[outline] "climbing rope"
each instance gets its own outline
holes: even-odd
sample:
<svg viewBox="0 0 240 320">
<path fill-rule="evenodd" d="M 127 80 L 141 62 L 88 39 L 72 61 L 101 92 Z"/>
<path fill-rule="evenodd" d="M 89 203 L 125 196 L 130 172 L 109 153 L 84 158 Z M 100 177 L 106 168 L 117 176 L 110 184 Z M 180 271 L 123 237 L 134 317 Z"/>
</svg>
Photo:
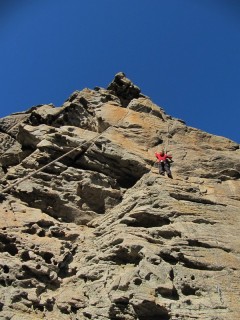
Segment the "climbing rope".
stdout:
<svg viewBox="0 0 240 320">
<path fill-rule="evenodd" d="M 57 162 L 80 148 L 84 147 L 85 145 L 90 143 L 90 144 L 87 149 L 89 149 L 96 140 L 104 133 L 111 128 L 112 128 L 120 123 L 119 122 L 124 120 L 128 115 L 130 111 L 130 108 L 127 113 L 121 118 L 119 119 L 115 125 L 111 125 L 103 131 L 91 139 L 87 141 L 84 142 L 78 146 L 69 151 L 50 162 L 42 167 L 29 174 L 28 175 L 5 188 L 1 190 L 0 189 L 0 194 L 3 194 L 7 192 L 12 189 L 12 188 L 17 186 L 21 183 L 38 173 L 42 171 L 51 165 Z"/>
<path fill-rule="evenodd" d="M 170 131 L 172 131 L 174 128 L 178 120 L 179 119 L 175 119 L 172 125 L 171 130 L 170 129 L 170 125 L 168 122 L 167 137 L 166 142 L 164 146 L 165 153 L 169 152 L 168 151 L 169 143 L 169 139 Z"/>
<path fill-rule="evenodd" d="M 167 136 L 167 140 L 165 141 L 167 141 L 164 147 L 164 150 L 166 154 L 168 152 L 169 138 L 169 125 L 168 123 Z"/>
<path fill-rule="evenodd" d="M 98 139 L 102 133 L 107 131 L 108 128 L 93 138 L 85 142 L 74 148 L 57 158 L 40 168 L 29 174 L 23 178 L 10 185 L 4 189 L 0 190 L 0 193 L 5 193 L 14 187 L 15 187 L 21 183 L 22 182 L 28 179 L 34 175 L 42 171 L 51 165 L 57 162 L 70 154 L 74 151 L 80 148 L 89 143 L 91 143 L 89 147 L 88 148 L 94 143 L 94 141 Z"/>
<path fill-rule="evenodd" d="M 130 110 L 131 111 L 139 112 L 141 110 L 141 106 L 135 110 L 128 109 L 128 111 L 123 117 L 119 119 L 115 125 L 111 125 L 103 131 L 91 139 L 83 143 L 69 151 L 57 158 L 40 168 L 29 174 L 23 178 L 11 184 L 7 187 L 1 190 L 0 189 L 0 194 L 6 193 L 14 187 L 18 186 L 21 183 L 38 173 L 42 171 L 48 167 L 62 159 L 80 148 L 84 147 L 85 145 L 90 143 L 89 147 L 87 149 L 91 147 L 94 142 L 104 133 L 111 128 L 119 124 L 119 122 L 124 120 L 129 114 Z M 177 120 L 175 120 L 175 121 L 172 128 L 173 128 Z M 168 134 L 169 132 L 169 124 L 168 126 Z M 12 127 L 14 127 L 18 124 L 16 124 Z M 168 144 L 168 139 L 167 141 L 167 146 Z"/>
</svg>

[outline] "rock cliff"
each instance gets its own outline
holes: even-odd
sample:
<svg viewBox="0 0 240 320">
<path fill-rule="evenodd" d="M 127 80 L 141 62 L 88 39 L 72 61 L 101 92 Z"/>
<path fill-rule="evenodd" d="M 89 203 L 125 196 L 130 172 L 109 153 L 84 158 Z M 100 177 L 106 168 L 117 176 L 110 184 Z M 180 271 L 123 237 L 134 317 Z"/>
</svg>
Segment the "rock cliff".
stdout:
<svg viewBox="0 0 240 320">
<path fill-rule="evenodd" d="M 25 320 L 49 319 L 148 320 L 180 320 L 191 319 L 208 320 L 239 319 L 240 307 L 239 299 L 240 287 L 240 152 L 238 144 L 223 137 L 219 137 L 188 126 L 183 121 L 167 115 L 162 108 L 156 105 L 122 73 L 118 73 L 107 89 L 98 87 L 74 92 L 60 108 L 50 105 L 39 105 L 20 113 L 16 113 L 0 119 L 0 163 L 1 194 L 0 215 L 0 319 Z M 173 154 L 172 179 L 159 175 L 155 162 L 154 152 L 166 148 Z"/>
</svg>

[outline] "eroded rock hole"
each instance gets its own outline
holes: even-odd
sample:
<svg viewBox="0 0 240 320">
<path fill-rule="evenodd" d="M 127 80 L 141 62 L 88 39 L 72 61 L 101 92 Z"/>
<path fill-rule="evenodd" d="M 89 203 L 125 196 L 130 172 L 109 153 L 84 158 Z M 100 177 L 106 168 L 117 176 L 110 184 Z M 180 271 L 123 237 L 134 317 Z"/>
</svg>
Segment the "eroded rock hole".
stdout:
<svg viewBox="0 0 240 320">
<path fill-rule="evenodd" d="M 173 281 L 174 279 L 174 272 L 172 268 L 169 273 L 170 280 Z"/>
<path fill-rule="evenodd" d="M 49 227 L 54 225 L 55 224 L 51 221 L 45 220 L 41 220 L 37 222 L 37 225 L 42 228 L 49 228 Z"/>
<path fill-rule="evenodd" d="M 9 269 L 10 270 L 8 266 L 6 265 L 4 265 L 3 268 L 3 272 L 5 273 L 9 273 Z"/>
<path fill-rule="evenodd" d="M 221 265 L 208 264 L 204 262 L 198 261 L 191 261 L 187 259 L 185 258 L 187 257 L 181 257 L 181 261 L 182 261 L 184 266 L 188 268 L 200 270 L 205 270 L 220 271 L 224 269 L 225 268 Z"/>
<path fill-rule="evenodd" d="M 169 263 L 173 265 L 175 265 L 180 261 L 172 255 L 171 254 L 171 253 L 166 252 L 162 252 L 161 251 L 160 256 L 164 261 Z"/>
<path fill-rule="evenodd" d="M 186 296 L 193 295 L 195 295 L 197 290 L 198 290 L 198 288 L 194 288 L 187 284 L 184 284 L 182 288 L 181 289 L 182 293 Z"/>
<path fill-rule="evenodd" d="M 123 317 L 119 315 L 123 315 L 123 314 L 127 317 L 129 309 L 128 311 L 129 304 L 127 299 L 125 302 L 124 300 L 120 302 L 117 302 L 111 305 L 109 312 L 109 320 L 118 320 L 123 319 Z"/>
<path fill-rule="evenodd" d="M 41 255 L 43 259 L 44 259 L 46 263 L 51 264 L 52 263 L 51 259 L 55 256 L 51 253 L 49 252 L 45 252 Z"/>
<path fill-rule="evenodd" d="M 2 244 L 7 244 L 12 243 L 10 242 L 16 240 L 14 239 L 9 239 L 11 238 L 6 235 L 6 234 L 2 233 L 4 234 L 0 234 L 0 242 L 4 243 Z"/>
<path fill-rule="evenodd" d="M 158 305 L 150 301 L 142 301 L 144 302 L 140 304 L 135 306 L 134 304 L 133 306 L 134 310 L 136 313 L 139 320 L 169 320 L 171 319 L 167 309 L 164 306 Z"/>
<path fill-rule="evenodd" d="M 37 224 L 30 224 L 32 225 L 28 225 L 28 226 L 24 231 L 23 229 L 23 233 L 31 234 L 32 235 L 36 234 L 39 230 L 39 228 Z"/>
<path fill-rule="evenodd" d="M 86 312 L 83 312 L 83 315 L 88 319 L 92 319 L 92 315 Z"/>
<path fill-rule="evenodd" d="M 21 259 L 24 261 L 29 261 L 31 259 L 29 255 L 29 252 L 27 251 L 25 251 L 21 253 Z"/>
<path fill-rule="evenodd" d="M 36 234 L 40 237 L 45 237 L 46 233 L 45 230 L 41 229 L 43 230 L 41 230 Z"/>
<path fill-rule="evenodd" d="M 138 250 L 129 250 L 125 248 L 119 248 L 119 249 L 113 257 L 112 255 L 109 259 L 119 265 L 124 264 L 122 265 L 131 264 L 138 265 L 139 263 L 142 259 L 143 258 L 139 255 Z"/>
<path fill-rule="evenodd" d="M 36 310 L 39 310 L 40 312 L 44 312 L 44 306 L 39 305 L 36 305 L 32 307 Z"/>
<path fill-rule="evenodd" d="M 6 282 L 4 282 L 6 281 L 1 279 L 0 282 L 0 286 L 5 287 L 7 286 Z"/>
<path fill-rule="evenodd" d="M 50 312 L 53 311 L 53 303 L 52 301 L 48 301 L 47 303 L 43 305 L 38 303 L 34 303 L 33 305 L 33 309 L 36 310 L 40 310 L 38 311 L 44 312 L 46 310 Z"/>
<path fill-rule="evenodd" d="M 200 224 L 208 224 L 213 225 L 217 223 L 214 221 L 206 220 L 208 219 L 198 218 L 200 219 L 196 219 L 192 221 L 193 223 Z"/>
<path fill-rule="evenodd" d="M 118 179 L 117 180 L 117 181 L 120 186 L 121 187 L 127 189 L 132 188 L 136 183 L 136 182 L 140 179 L 129 175 L 128 176 L 124 176 Z"/>
<path fill-rule="evenodd" d="M 20 292 L 16 294 L 11 298 L 12 302 L 12 303 L 16 303 L 19 302 L 23 299 L 27 299 L 27 292 Z"/>
<path fill-rule="evenodd" d="M 131 215 L 131 218 L 133 218 L 136 220 L 129 221 L 127 224 L 127 225 L 135 227 L 143 227 L 147 228 L 156 227 L 160 227 L 165 225 L 169 225 L 171 223 L 170 219 L 156 215 L 154 215 L 147 213 L 137 213 Z"/>
<path fill-rule="evenodd" d="M 6 244 L 4 249 L 6 250 L 3 250 L 7 252 L 11 255 L 14 256 L 18 254 L 18 250 L 15 244 L 9 243 L 11 244 Z"/>
<path fill-rule="evenodd" d="M 80 308 L 74 307 L 76 306 L 71 306 L 70 310 L 72 314 L 73 312 L 75 315 Z"/>
<path fill-rule="evenodd" d="M 134 284 L 138 286 L 142 284 L 142 280 L 140 278 L 136 278 L 133 280 Z"/>
<path fill-rule="evenodd" d="M 161 287 L 157 288 L 155 292 L 160 295 L 164 298 L 174 300 L 179 300 L 179 295 L 175 287 L 171 288 L 170 288 Z"/>
</svg>

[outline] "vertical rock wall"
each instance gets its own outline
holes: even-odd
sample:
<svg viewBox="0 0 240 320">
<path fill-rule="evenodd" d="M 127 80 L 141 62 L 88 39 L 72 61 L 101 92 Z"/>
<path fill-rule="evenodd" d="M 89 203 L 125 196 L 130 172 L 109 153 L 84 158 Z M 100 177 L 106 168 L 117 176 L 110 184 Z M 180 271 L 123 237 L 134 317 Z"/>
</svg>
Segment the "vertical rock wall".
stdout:
<svg viewBox="0 0 240 320">
<path fill-rule="evenodd" d="M 135 320 L 238 319 L 240 310 L 239 300 L 240 250 L 239 230 L 240 158 L 239 145 L 223 137 L 218 137 L 187 126 L 183 121 L 171 117 L 144 95 L 123 73 L 118 73 L 107 89 L 97 87 L 74 92 L 59 109 L 51 105 L 40 105 L 23 112 L 0 119 L 0 176 L 2 189 L 11 188 L 1 196 L 0 213 L 0 319 L 97 319 L 101 320 L 110 319 Z M 173 179 L 159 175 L 155 163 L 154 151 L 168 149 L 173 156 L 172 172 Z"/>
</svg>

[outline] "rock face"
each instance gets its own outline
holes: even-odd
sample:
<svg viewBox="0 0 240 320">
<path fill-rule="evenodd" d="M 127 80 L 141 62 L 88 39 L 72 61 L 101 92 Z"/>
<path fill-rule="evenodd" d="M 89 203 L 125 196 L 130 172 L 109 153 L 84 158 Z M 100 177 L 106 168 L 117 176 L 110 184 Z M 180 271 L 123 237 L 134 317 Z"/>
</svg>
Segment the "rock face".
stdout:
<svg viewBox="0 0 240 320">
<path fill-rule="evenodd" d="M 23 112 L 0 119 L 0 145 L 1 163 L 0 176 L 2 188 L 0 211 L 0 319 L 25 320 L 35 319 L 162 320 L 196 319 L 203 320 L 238 319 L 240 311 L 239 297 L 240 289 L 240 210 L 240 152 L 238 143 L 187 126 L 183 121 L 171 117 L 144 95 L 123 73 L 118 73 L 107 89 L 97 87 L 74 92 L 61 107 L 56 108 L 52 105 L 40 105 Z M 174 160 L 172 167 L 173 179 L 159 175 L 155 163 L 154 152 L 163 148 L 170 150 Z"/>
</svg>

